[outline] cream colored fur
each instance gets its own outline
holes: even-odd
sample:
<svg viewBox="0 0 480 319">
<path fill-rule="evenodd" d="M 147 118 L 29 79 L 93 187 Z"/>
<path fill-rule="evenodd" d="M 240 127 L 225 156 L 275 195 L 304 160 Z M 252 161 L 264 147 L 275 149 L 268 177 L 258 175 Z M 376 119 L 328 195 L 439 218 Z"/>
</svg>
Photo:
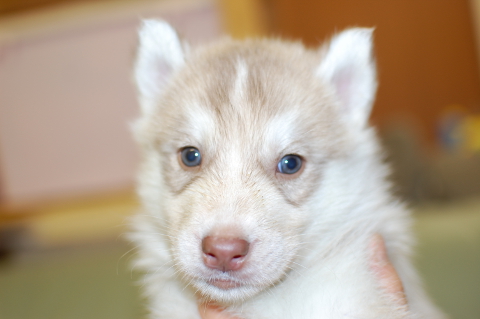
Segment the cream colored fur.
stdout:
<svg viewBox="0 0 480 319">
<path fill-rule="evenodd" d="M 374 130 L 367 124 L 376 89 L 375 67 L 372 58 L 372 29 L 349 29 L 335 36 L 331 42 L 318 50 L 308 50 L 300 44 L 274 40 L 253 40 L 239 41 L 225 39 L 211 45 L 190 51 L 169 25 L 162 21 L 146 20 L 140 31 L 140 44 L 135 74 L 143 114 L 135 126 L 135 134 L 144 154 L 138 189 L 144 208 L 135 220 L 132 238 L 139 246 L 138 266 L 146 272 L 144 286 L 150 309 L 150 318 L 198 319 L 197 299 L 212 300 L 246 319 L 430 318 L 443 318 L 440 312 L 430 303 L 410 262 L 411 233 L 409 211 L 391 195 L 387 177 L 389 172 L 383 161 Z M 227 233 L 251 242 L 245 267 L 235 272 L 223 272 L 206 267 L 202 261 L 201 241 L 206 235 Z M 368 243 L 374 233 L 380 233 L 385 239 L 389 255 L 405 286 L 409 309 L 398 307 L 378 287 L 369 267 Z M 303 171 L 292 176 L 279 173 L 276 168 L 279 160 L 287 154 L 299 154 L 304 160 Z M 203 156 L 200 167 L 185 169 L 179 162 L 179 150 L 187 146 L 197 147 Z M 222 289 L 210 284 L 208 279 L 228 279 L 239 283 L 237 288 Z"/>
</svg>

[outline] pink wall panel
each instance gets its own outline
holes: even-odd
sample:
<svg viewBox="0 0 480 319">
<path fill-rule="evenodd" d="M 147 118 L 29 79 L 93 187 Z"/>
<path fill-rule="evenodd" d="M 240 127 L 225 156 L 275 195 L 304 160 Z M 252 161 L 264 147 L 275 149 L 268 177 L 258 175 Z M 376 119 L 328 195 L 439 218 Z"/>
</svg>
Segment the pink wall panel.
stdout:
<svg viewBox="0 0 480 319">
<path fill-rule="evenodd" d="M 0 189 L 4 203 L 16 205 L 38 200 L 126 188 L 133 184 L 137 162 L 136 151 L 127 125 L 138 115 L 134 88 L 131 82 L 131 73 L 136 41 L 136 30 L 139 24 L 138 12 L 119 14 L 113 19 L 106 19 L 103 23 L 101 17 L 95 15 L 96 23 L 87 22 L 65 29 L 61 25 L 46 34 L 15 38 L 0 42 Z M 173 9 L 166 6 L 162 2 L 147 11 L 142 17 L 161 17 L 171 22 L 183 34 L 195 43 L 206 41 L 219 35 L 220 27 L 214 5 L 207 2 Z"/>
</svg>

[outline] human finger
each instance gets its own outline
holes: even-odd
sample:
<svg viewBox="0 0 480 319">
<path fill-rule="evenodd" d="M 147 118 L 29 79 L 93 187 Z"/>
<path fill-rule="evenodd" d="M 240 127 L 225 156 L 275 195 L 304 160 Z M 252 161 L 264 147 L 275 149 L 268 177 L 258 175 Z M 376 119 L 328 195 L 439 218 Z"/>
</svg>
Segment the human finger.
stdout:
<svg viewBox="0 0 480 319">
<path fill-rule="evenodd" d="M 239 318 L 231 315 L 227 313 L 220 307 L 211 303 L 203 303 L 198 305 L 199 312 L 202 319 L 241 319 Z"/>
<path fill-rule="evenodd" d="M 400 306 L 407 306 L 407 301 L 402 282 L 396 270 L 390 261 L 388 255 L 384 240 L 382 236 L 378 234 L 375 234 L 370 243 L 371 257 L 370 266 L 382 290 L 394 300 Z"/>
</svg>

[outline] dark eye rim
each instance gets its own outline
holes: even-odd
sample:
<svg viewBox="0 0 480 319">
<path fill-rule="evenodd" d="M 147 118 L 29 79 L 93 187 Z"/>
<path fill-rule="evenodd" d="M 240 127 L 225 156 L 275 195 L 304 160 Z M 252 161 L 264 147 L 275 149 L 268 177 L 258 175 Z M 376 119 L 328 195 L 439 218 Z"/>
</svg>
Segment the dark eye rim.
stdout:
<svg viewBox="0 0 480 319">
<path fill-rule="evenodd" d="M 199 167 L 202 163 L 202 154 L 200 150 L 196 147 L 192 146 L 186 146 L 179 149 L 178 155 L 181 166 L 187 169 L 194 169 Z M 199 153 L 198 160 L 196 161 L 192 161 L 190 164 L 189 162 L 186 158 L 186 151 L 192 151 L 190 150 L 194 150 Z"/>
<path fill-rule="evenodd" d="M 282 156 L 280 160 L 277 163 L 277 165 L 276 172 L 284 176 L 295 176 L 299 174 L 303 171 L 305 164 L 305 159 L 301 156 L 297 154 L 287 154 L 283 156 Z M 298 159 L 299 163 L 298 167 L 294 170 L 290 172 L 286 172 L 282 171 L 281 164 L 283 160 L 288 157 L 294 157 Z"/>
</svg>

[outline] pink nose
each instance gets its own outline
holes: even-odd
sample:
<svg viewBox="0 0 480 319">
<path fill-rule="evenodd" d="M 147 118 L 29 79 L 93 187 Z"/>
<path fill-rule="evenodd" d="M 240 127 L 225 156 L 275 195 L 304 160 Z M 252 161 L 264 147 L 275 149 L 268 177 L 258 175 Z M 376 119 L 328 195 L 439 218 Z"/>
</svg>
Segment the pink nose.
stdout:
<svg viewBox="0 0 480 319">
<path fill-rule="evenodd" d="M 243 239 L 235 238 L 229 238 L 206 236 L 202 242 L 203 260 L 205 265 L 210 268 L 220 270 L 224 272 L 238 270 L 242 268 L 249 249 L 249 243 Z"/>
</svg>

